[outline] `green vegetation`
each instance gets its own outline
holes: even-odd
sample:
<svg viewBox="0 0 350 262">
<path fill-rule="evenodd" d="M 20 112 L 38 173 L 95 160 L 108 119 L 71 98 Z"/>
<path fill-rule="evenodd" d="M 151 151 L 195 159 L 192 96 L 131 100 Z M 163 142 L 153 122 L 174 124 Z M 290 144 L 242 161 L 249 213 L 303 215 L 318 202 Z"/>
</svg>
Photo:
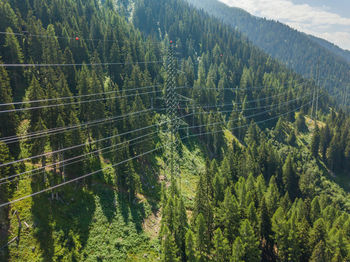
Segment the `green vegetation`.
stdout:
<svg viewBox="0 0 350 262">
<path fill-rule="evenodd" d="M 350 80 L 347 72 L 350 70 L 350 52 L 342 49 L 324 40 L 305 34 L 277 21 L 256 17 L 239 8 L 230 7 L 217 0 L 186 0 L 186 1 L 216 17 L 223 20 L 223 22 L 230 25 L 240 31 L 255 45 L 259 47 L 268 54 L 282 62 L 291 69 L 301 74 L 307 78 L 316 78 L 317 72 L 317 63 L 321 76 L 320 83 L 328 89 L 330 93 L 337 96 L 338 101 L 342 101 L 342 98 L 337 95 L 343 94 L 343 89 L 350 85 Z"/>
<path fill-rule="evenodd" d="M 65 66 L 1 67 L 0 74 L 0 203 L 6 203 L 42 191 L 48 190 L 0 209 L 0 261 L 164 261 L 331 261 L 346 261 L 350 259 L 350 198 L 345 184 L 349 160 L 349 116 L 337 108 L 325 91 L 321 90 L 317 127 L 308 117 L 314 84 L 284 67 L 244 39 L 237 31 L 180 0 L 113 1 L 83 0 L 2 0 L 0 4 L 0 32 L 0 47 L 1 63 L 65 64 Z M 169 116 L 164 112 L 164 97 L 168 74 L 163 62 L 169 40 L 173 40 L 177 59 L 176 92 L 187 99 L 176 104 L 176 114 L 182 118 L 177 136 L 180 141 L 176 149 L 167 147 L 171 135 L 168 129 Z M 171 153 L 176 161 L 175 176 L 171 176 L 169 165 Z M 47 190 L 50 187 L 69 181 L 68 185 Z"/>
</svg>

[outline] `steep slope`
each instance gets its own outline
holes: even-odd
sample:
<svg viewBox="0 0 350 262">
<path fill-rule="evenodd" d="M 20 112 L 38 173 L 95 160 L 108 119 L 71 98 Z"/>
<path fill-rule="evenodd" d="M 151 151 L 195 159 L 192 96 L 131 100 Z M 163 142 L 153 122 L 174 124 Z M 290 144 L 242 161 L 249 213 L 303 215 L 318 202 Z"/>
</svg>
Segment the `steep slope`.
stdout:
<svg viewBox="0 0 350 262">
<path fill-rule="evenodd" d="M 343 58 L 349 63 L 350 63 L 350 51 L 341 49 L 341 48 L 323 39 L 310 35 L 308 35 L 308 37 L 317 43 L 330 51 L 336 55 L 337 55 Z"/>
<path fill-rule="evenodd" d="M 310 257 L 324 245 L 329 246 L 327 257 L 333 255 L 340 261 L 348 259 L 349 196 L 327 178 L 327 169 L 320 170 L 320 160 L 309 152 L 309 140 L 317 140 L 305 129 L 295 139 L 294 126 L 311 112 L 311 95 L 315 85 L 290 70 L 255 47 L 236 31 L 181 1 L 171 0 L 120 1 L 124 6 L 116 6 L 114 0 L 5 0 L 0 2 L 0 52 L 6 64 L 37 63 L 31 67 L 1 67 L 0 74 L 1 133 L 0 152 L 0 203 L 18 199 L 43 190 L 47 191 L 14 203 L 0 210 L 0 247 L 5 246 L 0 253 L 1 261 L 157 261 L 176 261 L 180 257 L 189 261 L 219 258 L 227 260 L 251 261 L 261 258 L 286 260 L 294 254 L 298 257 Z M 181 119 L 176 137 L 181 141 L 176 148 L 170 148 L 169 115 L 165 115 L 166 82 L 174 71 L 163 65 L 168 63 L 177 69 L 174 91 L 180 99 L 172 98 L 173 109 Z M 349 155 L 341 150 L 350 146 L 347 136 L 348 122 L 340 123 L 348 116 L 332 113 L 332 126 L 342 126 L 340 133 L 331 139 L 342 144 L 328 150 L 330 163 L 340 154 L 344 163 Z M 321 91 L 318 116 L 325 118 L 334 105 L 325 92 Z M 173 178 L 169 174 L 171 153 L 179 166 Z M 164 53 L 175 51 L 175 59 L 172 64 Z M 132 14 L 127 18 L 119 15 L 124 8 Z M 65 181 L 72 183 L 56 188 L 49 188 Z M 169 47 L 171 38 L 175 43 Z M 131 16 L 134 25 L 128 22 Z"/>
<path fill-rule="evenodd" d="M 297 31 L 279 22 L 256 17 L 239 8 L 232 8 L 216 0 L 186 0 L 190 3 L 197 7 L 222 20 L 227 24 L 231 25 L 236 28 L 244 34 L 256 45 L 275 58 L 281 61 L 290 68 L 308 78 L 316 77 L 317 63 L 320 69 L 321 83 L 333 94 L 337 94 L 346 86 L 350 84 L 350 77 L 348 73 L 350 69 L 349 58 L 349 53 L 333 46 L 329 43 L 322 40 L 318 40 L 303 33 Z"/>
</svg>

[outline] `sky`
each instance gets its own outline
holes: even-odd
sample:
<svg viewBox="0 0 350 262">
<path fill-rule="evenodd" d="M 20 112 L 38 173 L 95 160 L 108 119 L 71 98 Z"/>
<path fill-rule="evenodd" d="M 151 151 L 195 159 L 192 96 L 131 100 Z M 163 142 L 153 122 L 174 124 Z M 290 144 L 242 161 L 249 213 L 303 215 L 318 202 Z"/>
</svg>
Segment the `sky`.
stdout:
<svg viewBox="0 0 350 262">
<path fill-rule="evenodd" d="M 239 7 L 256 16 L 262 17 L 279 21 L 288 25 L 295 29 L 327 40 L 335 44 L 344 49 L 350 50 L 350 0 L 219 0 L 222 2 L 230 6 Z"/>
</svg>

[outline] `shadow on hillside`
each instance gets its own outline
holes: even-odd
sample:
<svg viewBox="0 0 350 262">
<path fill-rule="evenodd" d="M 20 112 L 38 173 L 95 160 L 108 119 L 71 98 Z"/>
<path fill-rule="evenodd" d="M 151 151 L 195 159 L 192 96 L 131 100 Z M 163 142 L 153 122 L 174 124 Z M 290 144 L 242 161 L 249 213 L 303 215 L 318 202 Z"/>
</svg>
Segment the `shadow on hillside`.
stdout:
<svg viewBox="0 0 350 262">
<path fill-rule="evenodd" d="M 89 236 L 89 227 L 91 223 L 95 209 L 95 204 L 94 197 L 81 189 L 79 185 L 73 185 L 65 187 L 64 194 L 60 191 L 62 201 L 59 202 L 50 200 L 51 195 L 50 193 L 41 195 L 33 198 L 32 213 L 35 227 L 35 236 L 38 240 L 43 253 L 43 261 L 51 261 L 54 254 L 54 246 L 53 231 L 58 232 L 63 232 L 56 241 L 60 245 L 69 250 L 73 250 L 77 247 L 74 239 L 79 239 L 81 246 L 85 246 Z M 75 238 L 77 234 L 79 237 Z"/>
<path fill-rule="evenodd" d="M 94 194 L 98 196 L 102 211 L 104 215 L 107 219 L 110 224 L 116 215 L 116 211 L 117 201 L 115 197 L 115 193 L 113 188 L 108 186 L 109 185 L 103 186 L 99 184 L 98 184 L 93 187 L 93 190 Z"/>
<path fill-rule="evenodd" d="M 3 224 L 0 224 L 0 261 L 8 261 L 8 257 L 9 253 L 8 246 L 7 244 L 10 239 L 9 238 L 9 222 L 7 219 L 9 216 L 9 208 L 5 207 L 0 210 L 0 222 Z M 5 200 L 1 199 L 1 203 L 9 201 L 6 198 Z"/>
<path fill-rule="evenodd" d="M 52 233 L 52 229 L 50 225 L 50 219 L 52 216 L 52 209 L 49 201 L 47 198 L 49 194 L 42 194 L 33 198 L 32 210 L 32 214 L 33 218 L 35 231 L 34 230 L 34 235 L 37 239 L 40 245 L 40 248 L 43 252 L 43 260 L 48 261 L 51 259 L 54 253 L 54 246 Z"/>
<path fill-rule="evenodd" d="M 118 199 L 119 209 L 123 218 L 123 219 L 126 224 L 130 222 L 131 219 L 134 224 L 137 231 L 137 232 L 141 232 L 142 230 L 142 224 L 145 217 L 145 213 L 144 204 L 143 202 L 138 202 L 138 203 L 134 200 L 129 201 L 129 196 L 127 193 L 118 191 Z"/>
</svg>

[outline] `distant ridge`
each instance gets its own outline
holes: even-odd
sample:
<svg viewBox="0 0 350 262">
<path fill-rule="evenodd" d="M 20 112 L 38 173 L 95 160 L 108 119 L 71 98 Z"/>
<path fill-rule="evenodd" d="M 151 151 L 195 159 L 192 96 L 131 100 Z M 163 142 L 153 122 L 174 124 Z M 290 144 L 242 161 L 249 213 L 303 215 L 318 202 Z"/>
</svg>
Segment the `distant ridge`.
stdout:
<svg viewBox="0 0 350 262">
<path fill-rule="evenodd" d="M 314 37 L 298 31 L 280 22 L 254 16 L 239 8 L 230 7 L 216 0 L 185 0 L 197 8 L 202 9 L 211 15 L 222 20 L 223 22 L 232 26 L 247 36 L 250 41 L 268 54 L 284 63 L 290 68 L 308 78 L 313 78 L 316 74 L 317 63 L 319 63 L 321 81 L 321 85 L 325 86 L 332 95 L 337 94 L 343 90 L 344 86 L 350 85 L 350 78 L 349 74 L 350 66 L 350 52 L 342 49 L 325 40 Z"/>
</svg>

